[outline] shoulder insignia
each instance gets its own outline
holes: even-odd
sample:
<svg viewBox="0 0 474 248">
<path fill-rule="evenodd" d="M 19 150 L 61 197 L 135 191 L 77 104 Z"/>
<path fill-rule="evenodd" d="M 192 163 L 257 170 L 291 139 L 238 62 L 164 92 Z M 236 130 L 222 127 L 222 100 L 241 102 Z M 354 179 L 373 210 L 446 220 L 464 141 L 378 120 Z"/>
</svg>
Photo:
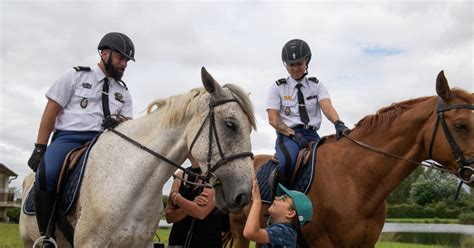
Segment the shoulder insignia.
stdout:
<svg viewBox="0 0 474 248">
<path fill-rule="evenodd" d="M 315 77 L 308 77 L 308 80 L 313 82 L 314 83 L 318 84 L 319 82 L 319 80 Z"/>
<path fill-rule="evenodd" d="M 119 85 L 125 88 L 125 90 L 129 91 L 128 90 L 128 88 L 124 81 L 120 80 L 118 81 L 117 81 Z"/>
<path fill-rule="evenodd" d="M 73 68 L 77 71 L 90 71 L 91 69 L 90 67 L 84 66 L 77 66 Z"/>
<path fill-rule="evenodd" d="M 287 82 L 285 78 L 280 78 L 282 79 L 277 79 L 279 80 L 275 81 L 276 85 L 280 86 L 282 84 L 286 84 Z"/>
</svg>

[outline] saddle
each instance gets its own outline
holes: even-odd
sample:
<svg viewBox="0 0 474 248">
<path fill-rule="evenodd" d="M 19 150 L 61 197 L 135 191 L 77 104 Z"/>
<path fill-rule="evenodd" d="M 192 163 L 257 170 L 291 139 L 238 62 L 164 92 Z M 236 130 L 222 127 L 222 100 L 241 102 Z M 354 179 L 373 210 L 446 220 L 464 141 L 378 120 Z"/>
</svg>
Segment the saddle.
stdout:
<svg viewBox="0 0 474 248">
<path fill-rule="evenodd" d="M 68 177 L 69 173 L 73 171 L 76 167 L 78 163 L 78 162 L 90 146 L 91 142 L 88 142 L 82 146 L 76 148 L 72 150 L 66 155 L 58 181 L 57 190 L 58 188 L 58 193 L 61 192 L 61 191 L 64 181 L 68 179 Z"/>
<path fill-rule="evenodd" d="M 307 148 L 301 149 L 298 155 L 297 160 L 291 175 L 285 176 L 290 180 L 286 180 L 287 188 L 291 190 L 296 190 L 305 193 L 307 193 L 313 181 L 316 164 L 316 149 L 324 142 L 324 138 L 317 142 L 312 142 Z M 263 165 L 256 171 L 256 174 L 263 202 L 271 204 L 275 196 L 277 183 L 282 180 L 283 176 L 278 174 L 278 160 L 275 154 L 274 156 Z"/>
<path fill-rule="evenodd" d="M 98 136 L 96 136 L 92 141 L 85 144 L 70 151 L 65 157 L 60 175 L 58 179 L 57 192 L 60 198 L 58 204 L 59 209 L 66 214 L 72 209 L 78 194 L 89 153 Z M 34 197 L 34 190 L 33 189 L 28 193 L 23 209 L 24 213 L 28 215 L 34 215 L 35 213 L 34 205 L 33 201 Z M 37 182 L 35 182 L 34 187 L 38 187 Z"/>
</svg>

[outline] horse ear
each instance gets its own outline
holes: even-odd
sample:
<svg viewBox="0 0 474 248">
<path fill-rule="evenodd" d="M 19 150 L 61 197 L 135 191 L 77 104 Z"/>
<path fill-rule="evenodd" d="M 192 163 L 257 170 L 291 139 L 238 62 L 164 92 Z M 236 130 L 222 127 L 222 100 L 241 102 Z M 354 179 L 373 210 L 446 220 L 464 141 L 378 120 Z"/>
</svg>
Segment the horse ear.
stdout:
<svg viewBox="0 0 474 248">
<path fill-rule="evenodd" d="M 206 67 L 202 67 L 201 70 L 201 77 L 203 85 L 207 92 L 213 95 L 221 91 L 221 87 L 217 81 L 211 76 L 205 68 Z"/>
<path fill-rule="evenodd" d="M 449 87 L 448 82 L 444 74 L 444 71 L 440 71 L 440 72 L 437 77 L 436 84 L 436 89 L 437 93 L 442 99 L 446 101 L 447 99 L 448 101 L 451 96 L 451 91 Z"/>
</svg>

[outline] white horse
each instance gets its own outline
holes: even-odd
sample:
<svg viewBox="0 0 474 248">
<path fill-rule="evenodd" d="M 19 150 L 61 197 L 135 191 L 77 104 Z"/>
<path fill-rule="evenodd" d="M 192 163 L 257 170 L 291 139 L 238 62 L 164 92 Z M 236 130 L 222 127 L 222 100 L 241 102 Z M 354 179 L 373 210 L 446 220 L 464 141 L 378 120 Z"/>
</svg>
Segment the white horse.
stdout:
<svg viewBox="0 0 474 248">
<path fill-rule="evenodd" d="M 231 84 L 220 86 L 203 67 L 201 73 L 203 88 L 196 88 L 187 93 L 152 102 L 148 107 L 148 114 L 140 118 L 122 123 L 115 129 L 177 164 L 182 164 L 190 152 L 199 163 L 202 170 L 211 176 L 211 182 L 216 192 L 215 202 L 217 207 L 225 211 L 236 212 L 248 203 L 251 197 L 252 166 L 250 135 L 252 128 L 256 128 L 253 108 L 247 94 L 238 87 Z M 74 247 L 152 247 L 154 234 L 158 226 L 162 209 L 162 187 L 174 172 L 176 168 L 125 140 L 113 132 L 107 131 L 100 136 L 90 153 L 79 196 L 74 207 L 67 217 L 75 228 L 74 239 Z M 35 217 L 26 215 L 22 212 L 20 218 L 20 233 L 25 247 L 31 247 L 39 235 Z M 33 184 L 34 178 L 33 173 L 25 178 L 23 185 L 23 200 Z M 61 247 L 71 247 L 57 227 L 57 244 Z M 210 131 L 213 138 L 209 139 Z"/>
</svg>

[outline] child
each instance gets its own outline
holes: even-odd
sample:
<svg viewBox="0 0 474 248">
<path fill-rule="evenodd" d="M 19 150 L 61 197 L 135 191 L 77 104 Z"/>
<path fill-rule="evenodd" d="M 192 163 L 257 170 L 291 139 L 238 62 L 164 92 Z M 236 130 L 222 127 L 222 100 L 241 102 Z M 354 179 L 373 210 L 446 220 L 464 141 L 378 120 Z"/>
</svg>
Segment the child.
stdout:
<svg viewBox="0 0 474 248">
<path fill-rule="evenodd" d="M 260 228 L 260 221 L 261 199 L 258 183 L 255 174 L 253 176 L 252 205 L 243 233 L 245 238 L 260 244 L 264 244 L 262 248 L 273 247 L 296 247 L 297 243 L 297 231 L 298 225 L 302 226 L 308 222 L 312 217 L 313 211 L 311 200 L 304 193 L 297 191 L 289 190 L 280 184 L 278 184 L 277 191 L 277 196 L 268 210 L 272 223 L 266 229 Z"/>
</svg>

